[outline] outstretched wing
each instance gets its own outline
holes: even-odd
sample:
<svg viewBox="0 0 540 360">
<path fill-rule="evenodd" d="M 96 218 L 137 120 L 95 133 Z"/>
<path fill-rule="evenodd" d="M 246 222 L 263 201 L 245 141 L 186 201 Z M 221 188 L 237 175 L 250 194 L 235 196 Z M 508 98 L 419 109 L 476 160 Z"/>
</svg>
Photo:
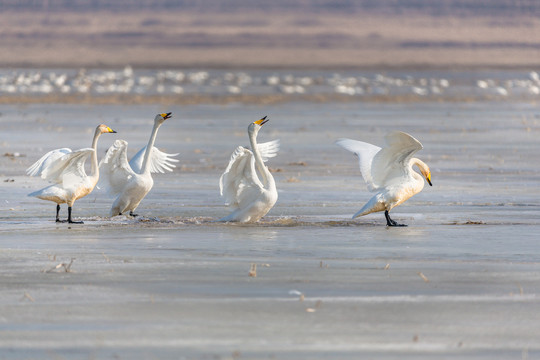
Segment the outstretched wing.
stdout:
<svg viewBox="0 0 540 360">
<path fill-rule="evenodd" d="M 372 164 L 372 173 L 373 181 L 380 185 L 387 185 L 393 182 L 394 180 L 408 175 L 409 168 L 408 163 L 415 153 L 423 148 L 422 144 L 418 140 L 406 133 L 398 131 L 388 134 L 385 138 L 386 146 L 377 153 L 373 159 Z"/>
<path fill-rule="evenodd" d="M 67 188 L 74 184 L 78 183 L 82 180 L 87 177 L 84 167 L 85 162 L 94 152 L 94 148 L 85 148 L 68 153 L 57 159 L 41 172 L 41 177 L 51 182 L 62 184 L 64 188 Z"/>
<path fill-rule="evenodd" d="M 42 175 L 43 171 L 48 168 L 51 164 L 63 156 L 67 154 L 72 152 L 72 150 L 68 148 L 63 148 L 50 151 L 44 155 L 37 161 L 26 170 L 26 173 L 30 176 L 38 176 Z"/>
<path fill-rule="evenodd" d="M 259 144 L 257 144 L 257 147 L 261 155 L 262 159 L 265 163 L 270 158 L 272 158 L 276 156 L 279 151 L 280 147 L 280 141 L 279 139 L 268 142 Z"/>
<path fill-rule="evenodd" d="M 338 145 L 349 151 L 353 152 L 358 157 L 360 170 L 362 176 L 367 185 L 369 191 L 373 191 L 377 190 L 380 185 L 376 182 L 374 182 L 372 174 L 372 162 L 375 156 L 381 149 L 380 147 L 364 142 L 343 138 L 337 140 L 336 143 Z"/>
<path fill-rule="evenodd" d="M 153 146 L 151 155 L 149 160 L 150 162 L 150 173 L 163 173 L 166 171 L 172 171 L 177 166 L 173 163 L 180 161 L 174 158 L 174 157 L 179 155 L 179 153 L 173 154 L 169 154 L 161 151 Z M 145 146 L 136 154 L 132 158 L 129 163 L 132 169 L 137 172 L 140 173 L 142 166 L 143 161 L 147 146 Z"/>
<path fill-rule="evenodd" d="M 99 186 L 107 189 L 110 195 L 116 195 L 120 193 L 125 185 L 135 174 L 131 168 L 127 160 L 127 149 L 128 143 L 124 140 L 116 140 L 108 150 L 105 156 L 101 161 L 99 166 L 100 168 L 100 173 Z"/>
<path fill-rule="evenodd" d="M 241 206 L 245 202 L 257 196 L 264 187 L 256 175 L 255 164 L 255 159 L 251 151 L 239 145 L 235 150 L 232 155 L 229 163 L 225 171 L 220 178 L 220 194 L 224 197 L 226 204 L 235 207 Z"/>
</svg>

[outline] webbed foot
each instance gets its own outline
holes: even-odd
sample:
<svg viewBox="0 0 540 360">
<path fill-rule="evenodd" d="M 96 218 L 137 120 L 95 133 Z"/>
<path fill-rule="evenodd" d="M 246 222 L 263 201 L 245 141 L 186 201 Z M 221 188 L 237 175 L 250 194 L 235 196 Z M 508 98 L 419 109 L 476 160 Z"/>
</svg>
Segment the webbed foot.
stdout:
<svg viewBox="0 0 540 360">
<path fill-rule="evenodd" d="M 404 224 L 400 224 L 395 221 L 396 220 L 391 219 L 387 210 L 385 211 L 385 215 L 387 222 L 387 226 L 398 227 L 405 227 L 409 225 Z"/>
<path fill-rule="evenodd" d="M 72 218 L 72 207 L 68 207 L 68 218 L 67 222 L 71 224 L 84 224 L 84 222 L 82 221 L 73 221 Z"/>
</svg>

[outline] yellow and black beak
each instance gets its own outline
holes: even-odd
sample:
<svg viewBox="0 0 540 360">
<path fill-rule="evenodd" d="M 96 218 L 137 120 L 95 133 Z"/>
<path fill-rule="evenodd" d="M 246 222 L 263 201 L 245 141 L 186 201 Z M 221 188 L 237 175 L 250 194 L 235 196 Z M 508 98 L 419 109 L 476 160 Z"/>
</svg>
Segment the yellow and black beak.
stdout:
<svg viewBox="0 0 540 360">
<path fill-rule="evenodd" d="M 261 126 L 268 122 L 270 120 L 266 118 L 268 117 L 266 116 L 265 116 L 259 120 L 255 121 L 254 123 L 260 126 Z"/>
<path fill-rule="evenodd" d="M 172 112 L 168 112 L 170 113 L 164 113 L 160 114 L 165 120 L 171 118 L 172 116 Z"/>
<path fill-rule="evenodd" d="M 117 132 L 109 127 L 107 127 L 108 132 L 111 133 L 117 133 Z"/>
<path fill-rule="evenodd" d="M 431 177 L 431 173 L 428 173 L 426 177 L 426 179 L 429 185 L 432 186 Z"/>
</svg>

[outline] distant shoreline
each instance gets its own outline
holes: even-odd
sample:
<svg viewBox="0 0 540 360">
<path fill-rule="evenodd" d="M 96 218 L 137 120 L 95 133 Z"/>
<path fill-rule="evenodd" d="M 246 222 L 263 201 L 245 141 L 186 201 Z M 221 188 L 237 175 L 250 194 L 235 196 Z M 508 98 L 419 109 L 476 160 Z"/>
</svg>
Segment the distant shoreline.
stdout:
<svg viewBox="0 0 540 360">
<path fill-rule="evenodd" d="M 80 69 L 93 70 L 120 70 L 128 66 L 132 67 L 139 70 L 174 70 L 187 71 L 196 69 L 208 71 L 216 70 L 247 71 L 288 71 L 360 71 L 378 72 L 407 71 L 439 71 L 448 72 L 471 71 L 536 71 L 540 69 L 540 64 L 535 63 L 525 64 L 518 64 L 498 65 L 492 64 L 458 65 L 416 64 L 394 65 L 383 64 L 379 65 L 344 65 L 340 66 L 328 65 L 293 65 L 289 66 L 271 65 L 272 66 L 221 64 L 202 65 L 197 63 L 177 65 L 173 64 L 139 64 L 135 66 L 130 63 L 120 64 L 110 64 L 106 66 L 99 66 L 79 64 L 67 64 L 69 65 L 49 63 L 45 64 L 41 63 L 0 63 L 0 70 L 20 69 L 22 70 L 45 69 L 80 70 Z"/>
<path fill-rule="evenodd" d="M 540 37 L 530 34 L 540 34 L 540 19 L 532 16 L 500 17 L 436 16 L 409 13 L 403 16 L 366 13 L 321 13 L 281 12 L 209 13 L 159 10 L 154 12 L 72 12 L 48 13 L 3 11 L 0 15 L 0 68 L 117 68 L 129 65 L 136 68 L 173 69 L 201 68 L 208 69 L 269 69 L 404 70 L 423 70 L 540 69 Z"/>
<path fill-rule="evenodd" d="M 486 102 L 522 102 L 535 103 L 539 101 L 529 98 L 510 98 L 495 95 L 487 96 L 450 96 L 442 98 L 434 96 L 404 95 L 390 95 L 352 96 L 339 94 L 309 95 L 294 94 L 290 95 L 281 94 L 265 95 L 157 95 L 106 95 L 98 96 L 60 95 L 56 94 L 39 96 L 19 95 L 14 96 L 10 95 L 0 97 L 0 104 L 4 105 L 9 104 L 76 104 L 99 105 L 115 105 L 128 104 L 132 105 L 147 104 L 178 105 L 198 105 L 202 104 L 225 105 L 236 103 L 254 105 L 265 105 L 297 102 L 314 103 L 384 103 L 404 104 L 409 103 L 463 103 Z"/>
</svg>

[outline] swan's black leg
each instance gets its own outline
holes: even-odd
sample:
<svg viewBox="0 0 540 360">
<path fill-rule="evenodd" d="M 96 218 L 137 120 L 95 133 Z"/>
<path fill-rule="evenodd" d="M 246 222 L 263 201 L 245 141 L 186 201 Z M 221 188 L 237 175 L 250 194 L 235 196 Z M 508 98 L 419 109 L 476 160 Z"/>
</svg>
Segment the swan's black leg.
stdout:
<svg viewBox="0 0 540 360">
<path fill-rule="evenodd" d="M 77 224 L 82 224 L 85 222 L 81 221 L 73 221 L 72 218 L 72 207 L 68 207 L 68 223 Z"/>
<path fill-rule="evenodd" d="M 385 210 L 385 215 L 387 222 L 387 226 L 408 226 L 405 224 L 400 224 L 390 218 L 388 210 Z"/>
<path fill-rule="evenodd" d="M 136 217 L 140 215 L 133 213 L 133 211 L 130 211 L 129 215 L 133 217 Z"/>
<path fill-rule="evenodd" d="M 56 222 L 65 222 L 65 220 L 60 220 L 59 215 L 60 210 L 60 206 L 61 205 L 57 204 L 56 211 Z"/>
</svg>

